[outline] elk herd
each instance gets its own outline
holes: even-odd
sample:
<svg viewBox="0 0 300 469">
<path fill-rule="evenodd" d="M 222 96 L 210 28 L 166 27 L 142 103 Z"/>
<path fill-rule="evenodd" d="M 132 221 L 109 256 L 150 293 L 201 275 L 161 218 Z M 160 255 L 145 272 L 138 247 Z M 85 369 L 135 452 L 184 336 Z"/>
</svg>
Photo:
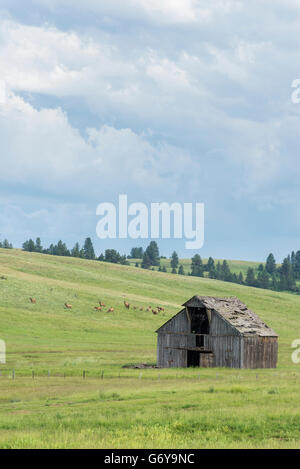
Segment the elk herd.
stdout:
<svg viewBox="0 0 300 469">
<path fill-rule="evenodd" d="M 155 315 L 166 312 L 165 311 L 164 307 L 158 306 L 152 308 L 152 306 L 148 306 L 148 307 L 144 309 L 143 307 L 131 306 L 129 302 L 125 301 L 124 302 L 124 307 L 129 310 L 131 307 L 133 310 L 146 311 L 151 312 Z M 101 301 L 99 301 L 99 306 L 95 306 L 94 309 L 96 311 L 102 311 L 103 308 L 105 308 L 105 304 Z M 64 305 L 65 309 L 72 309 L 72 305 L 66 302 Z M 36 304 L 36 298 L 30 297 L 29 299 L 32 304 Z M 113 307 L 109 307 L 106 313 L 111 313 L 115 311 Z"/>
</svg>

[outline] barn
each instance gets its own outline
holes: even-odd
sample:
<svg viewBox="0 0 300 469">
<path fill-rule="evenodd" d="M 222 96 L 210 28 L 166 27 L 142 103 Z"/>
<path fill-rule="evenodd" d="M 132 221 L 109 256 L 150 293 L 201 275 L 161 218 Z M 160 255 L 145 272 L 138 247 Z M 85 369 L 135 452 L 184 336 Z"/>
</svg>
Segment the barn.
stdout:
<svg viewBox="0 0 300 469">
<path fill-rule="evenodd" d="M 276 368 L 278 351 L 278 335 L 244 304 L 237 297 L 222 298 L 203 296 L 195 296 L 182 305 L 183 309 L 164 324 L 156 331 L 158 335 L 157 342 L 157 365 L 162 368 L 173 367 L 218 367 L 241 368 Z"/>
</svg>

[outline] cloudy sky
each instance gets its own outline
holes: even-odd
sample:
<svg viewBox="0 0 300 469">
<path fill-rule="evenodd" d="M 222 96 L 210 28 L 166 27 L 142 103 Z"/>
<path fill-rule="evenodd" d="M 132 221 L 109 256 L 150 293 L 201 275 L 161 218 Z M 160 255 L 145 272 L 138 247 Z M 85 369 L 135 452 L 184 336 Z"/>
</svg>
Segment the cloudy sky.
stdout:
<svg viewBox="0 0 300 469">
<path fill-rule="evenodd" d="M 96 207 L 100 202 L 116 201 L 119 194 L 128 194 L 128 202 L 205 202 L 205 243 L 199 254 L 203 256 L 263 260 L 271 250 L 279 260 L 292 249 L 300 249 L 300 175 L 299 152 L 300 105 L 292 102 L 292 82 L 300 76 L 300 0 L 210 0 L 47 0 L 0 0 L 0 237 L 7 237 L 18 247 L 26 238 L 40 236 L 45 246 L 62 238 L 71 247 L 78 240 L 91 236 L 99 253 L 110 246 L 126 253 L 132 246 L 148 244 L 131 240 L 99 240 L 96 236 Z M 191 256 L 193 252 L 184 250 L 184 241 L 164 240 L 160 242 L 162 254 L 169 255 L 174 248 L 183 256 Z"/>
</svg>

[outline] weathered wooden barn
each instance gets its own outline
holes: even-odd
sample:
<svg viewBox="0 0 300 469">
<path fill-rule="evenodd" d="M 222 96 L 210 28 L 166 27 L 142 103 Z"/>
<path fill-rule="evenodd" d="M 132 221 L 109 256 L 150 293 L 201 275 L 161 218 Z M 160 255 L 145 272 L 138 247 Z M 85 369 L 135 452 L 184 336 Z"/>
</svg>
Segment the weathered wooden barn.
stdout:
<svg viewBox="0 0 300 469">
<path fill-rule="evenodd" d="M 219 367 L 242 368 L 275 368 L 277 363 L 278 347 L 278 335 L 269 327 L 252 311 L 236 297 L 224 298 L 194 296 L 183 304 L 184 308 L 156 331 L 158 335 L 157 346 L 157 365 L 162 368 L 169 367 Z"/>
</svg>

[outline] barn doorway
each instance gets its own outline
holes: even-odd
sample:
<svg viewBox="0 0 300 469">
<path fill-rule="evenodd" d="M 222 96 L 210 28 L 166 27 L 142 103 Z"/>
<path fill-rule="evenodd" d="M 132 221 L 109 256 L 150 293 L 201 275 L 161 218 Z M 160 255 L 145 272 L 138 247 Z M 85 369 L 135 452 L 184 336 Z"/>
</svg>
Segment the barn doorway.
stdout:
<svg viewBox="0 0 300 469">
<path fill-rule="evenodd" d="M 200 352 L 191 350 L 188 350 L 187 353 L 187 367 L 199 367 L 200 365 Z"/>
<path fill-rule="evenodd" d="M 210 331 L 209 321 L 206 309 L 205 307 L 192 307 L 188 308 L 191 320 L 191 333 L 196 334 L 201 334 L 208 335 Z M 196 347 L 204 347 L 204 339 L 203 335 L 196 335 Z"/>
</svg>

